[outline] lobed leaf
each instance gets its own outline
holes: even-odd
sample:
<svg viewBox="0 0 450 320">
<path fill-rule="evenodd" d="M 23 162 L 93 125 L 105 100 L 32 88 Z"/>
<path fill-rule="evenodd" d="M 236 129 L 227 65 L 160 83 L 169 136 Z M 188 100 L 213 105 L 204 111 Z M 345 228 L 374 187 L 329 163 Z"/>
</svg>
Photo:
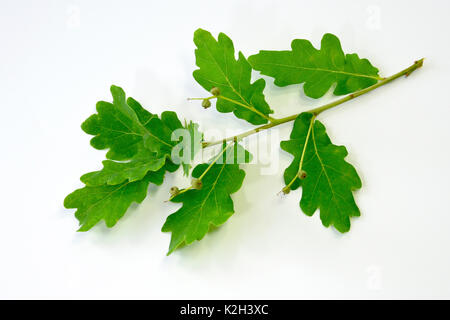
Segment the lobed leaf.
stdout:
<svg viewBox="0 0 450 320">
<path fill-rule="evenodd" d="M 97 113 L 88 118 L 82 125 L 83 131 L 96 136 L 90 140 L 93 147 L 100 149 L 110 148 L 107 154 L 108 160 L 103 161 L 103 169 L 83 175 L 80 180 L 87 185 L 75 191 L 66 197 L 64 204 L 66 208 L 77 208 L 75 214 L 81 225 L 80 231 L 88 230 L 101 220 L 105 220 L 107 226 L 112 227 L 125 213 L 132 202 L 140 202 L 145 198 L 149 182 L 160 185 L 163 181 L 165 171 L 173 172 L 178 169 L 179 165 L 172 162 L 170 157 L 172 149 L 177 142 L 170 140 L 173 131 L 182 127 L 176 113 L 167 111 L 162 113 L 160 118 L 144 109 L 137 101 L 132 98 L 126 99 L 124 91 L 116 86 L 112 86 L 111 91 L 114 103 L 102 102 L 97 103 Z"/>
<path fill-rule="evenodd" d="M 241 149 L 244 150 L 240 145 L 235 144 L 233 148 L 224 153 L 223 160 L 229 160 L 221 163 L 214 163 L 207 172 L 202 179 L 203 187 L 199 190 L 192 189 L 180 194 L 170 201 L 177 203 L 183 203 L 183 206 L 177 211 L 169 216 L 162 228 L 162 232 L 172 232 L 171 240 L 168 253 L 169 254 L 179 247 L 189 244 L 196 240 L 201 240 L 210 229 L 222 225 L 234 212 L 234 206 L 230 195 L 240 189 L 246 173 L 239 166 L 240 160 L 247 161 L 251 161 L 251 156 L 245 149 L 244 154 L 244 158 L 240 158 L 237 154 L 242 154 Z M 196 166 L 191 174 L 195 178 L 199 178 L 209 166 L 208 162 Z"/>
<path fill-rule="evenodd" d="M 111 91 L 113 98 L 113 103 L 103 101 L 99 101 L 96 106 L 97 112 L 84 121 L 81 128 L 87 133 L 95 136 L 91 141 L 91 145 L 95 148 L 100 150 L 109 148 L 107 155 L 107 159 L 120 160 L 127 160 L 137 153 L 140 145 L 143 141 L 143 137 L 146 135 L 146 131 L 140 122 L 134 110 L 127 104 L 124 91 L 119 87 L 115 86 L 111 86 Z"/>
<path fill-rule="evenodd" d="M 251 84 L 251 66 L 240 51 L 238 60 L 235 59 L 235 53 L 233 44 L 230 38 L 220 32 L 217 42 L 209 32 L 199 28 L 194 34 L 194 42 L 198 48 L 195 51 L 196 63 L 199 68 L 192 73 L 196 81 L 204 88 L 209 91 L 214 87 L 220 88 L 220 95 L 217 100 L 216 107 L 218 111 L 224 113 L 233 112 L 238 118 L 243 119 L 255 125 L 267 123 L 269 114 L 273 113 L 265 100 L 263 92 L 265 85 L 264 79 L 259 79 Z M 222 97 L 232 99 L 238 103 L 220 98 Z"/>
<path fill-rule="evenodd" d="M 361 181 L 354 167 L 344 160 L 348 153 L 344 146 L 337 146 L 332 143 L 323 124 L 316 120 L 313 124 L 309 140 L 305 151 L 302 169 L 306 172 L 306 178 L 302 180 L 296 179 L 291 189 L 302 187 L 302 197 L 299 205 L 304 213 L 311 217 L 319 207 L 321 221 L 325 227 L 332 225 L 340 232 L 347 232 L 350 228 L 350 217 L 359 216 L 360 212 L 355 202 L 352 191 L 361 188 Z M 311 122 L 312 114 L 308 113 L 301 113 L 295 121 L 289 140 L 280 142 L 281 148 L 294 156 L 293 161 L 283 174 L 286 184 L 293 180 L 297 175 L 300 161 Z"/>
<path fill-rule="evenodd" d="M 113 98 L 113 103 L 101 101 L 97 103 L 97 113 L 89 117 L 82 125 L 82 129 L 87 133 L 96 136 L 91 139 L 91 144 L 94 148 L 102 150 L 109 148 L 107 158 L 113 160 L 129 160 L 145 147 L 149 150 L 157 153 L 160 157 L 169 156 L 173 147 L 177 143 L 171 140 L 171 133 L 178 128 L 183 128 L 175 112 L 166 111 L 161 114 L 161 118 L 147 111 L 135 100 L 131 98 L 126 99 L 124 91 L 119 87 L 115 86 L 111 86 L 111 91 Z"/>
<path fill-rule="evenodd" d="M 145 198 L 147 194 L 147 189 L 150 182 L 159 185 L 162 183 L 165 170 L 163 168 L 155 172 L 149 172 L 143 179 L 132 182 L 128 181 L 115 185 L 86 186 L 73 192 L 66 197 L 63 204 L 67 208 L 76 208 L 75 217 L 79 220 L 80 226 L 79 231 L 87 231 L 103 219 L 108 227 L 113 227 L 117 222 L 122 217 L 133 202 L 141 203 Z"/>
<path fill-rule="evenodd" d="M 293 50 L 287 51 L 268 51 L 262 50 L 257 54 L 249 57 L 249 62 L 255 70 L 259 70 L 263 74 L 275 78 L 275 85 L 282 86 L 304 83 L 304 91 L 306 95 L 312 98 L 318 98 L 323 96 L 330 88 L 334 83 L 338 84 L 334 90 L 334 95 L 342 95 L 354 92 L 368 87 L 378 82 L 379 78 L 377 69 L 366 59 L 360 59 L 357 54 L 344 54 L 339 39 L 335 36 L 328 33 L 323 36 L 320 50 L 314 48 L 310 41 L 302 39 L 293 40 L 291 46 Z"/>
</svg>

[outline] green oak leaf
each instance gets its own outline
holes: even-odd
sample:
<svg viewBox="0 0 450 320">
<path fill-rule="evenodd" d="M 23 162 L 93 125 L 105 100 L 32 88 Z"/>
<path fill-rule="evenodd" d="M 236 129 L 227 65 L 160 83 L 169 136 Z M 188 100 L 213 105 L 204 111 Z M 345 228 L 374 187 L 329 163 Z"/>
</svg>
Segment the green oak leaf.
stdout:
<svg viewBox="0 0 450 320">
<path fill-rule="evenodd" d="M 162 232 L 172 232 L 168 255 L 172 253 L 177 248 L 191 243 L 196 240 L 201 240 L 211 228 L 219 226 L 228 220 L 228 219 L 234 212 L 234 206 L 230 195 L 238 191 L 241 186 L 245 176 L 245 171 L 239 168 L 239 159 L 236 151 L 238 147 L 236 143 L 236 147 L 229 149 L 223 158 L 230 160 L 222 163 L 214 163 L 210 168 L 202 179 L 203 187 L 199 190 L 191 189 L 174 197 L 171 201 L 177 203 L 183 203 L 183 206 L 177 211 L 169 216 L 162 228 Z M 208 162 L 196 166 L 191 174 L 195 178 L 199 178 L 209 166 Z M 245 160 L 251 160 L 250 154 L 245 150 Z"/>
<path fill-rule="evenodd" d="M 81 226 L 78 231 L 87 231 L 103 219 L 108 227 L 113 227 L 117 222 L 122 217 L 133 202 L 141 203 L 146 198 L 148 186 L 150 182 L 159 185 L 162 183 L 165 170 L 162 168 L 155 172 L 150 172 L 141 180 L 132 182 L 126 181 L 116 185 L 86 186 L 73 192 L 66 197 L 63 204 L 67 208 L 77 208 L 75 215 Z"/>
<path fill-rule="evenodd" d="M 195 51 L 196 59 L 196 63 L 199 68 L 192 73 L 196 81 L 204 88 L 209 91 L 214 87 L 220 88 L 220 95 L 217 100 L 216 107 L 218 111 L 224 113 L 233 112 L 238 118 L 246 120 L 255 125 L 267 123 L 269 114 L 273 113 L 266 101 L 263 92 L 265 85 L 265 79 L 259 79 L 251 84 L 251 66 L 240 51 L 238 60 L 235 59 L 235 51 L 231 39 L 224 34 L 220 32 L 217 42 L 214 38 L 208 31 L 197 29 L 194 34 L 194 42 L 198 48 Z M 237 103 L 226 100 L 227 98 L 236 101 Z"/>
<path fill-rule="evenodd" d="M 91 115 L 82 125 L 82 129 L 87 133 L 96 136 L 91 141 L 91 145 L 95 148 L 100 150 L 109 148 L 107 158 L 113 160 L 129 160 L 139 152 L 144 146 L 150 150 L 157 153 L 160 157 L 169 156 L 173 147 L 176 143 L 170 140 L 173 130 L 183 127 L 175 112 L 166 111 L 161 114 L 161 118 L 147 111 L 135 100 L 131 98 L 126 99 L 124 91 L 119 87 L 115 86 L 111 86 L 111 91 L 113 98 L 113 103 L 101 101 L 96 104 L 97 114 Z"/>
<path fill-rule="evenodd" d="M 143 179 L 149 171 L 157 171 L 163 167 L 167 158 L 166 156 L 161 157 L 157 157 L 155 153 L 150 151 L 147 149 L 143 149 L 126 162 L 120 162 L 109 160 L 103 161 L 103 170 L 92 172 L 86 174 L 81 177 L 82 182 L 89 186 L 114 185 L 127 181 L 131 182 Z"/>
<path fill-rule="evenodd" d="M 290 189 L 302 188 L 302 197 L 299 205 L 304 213 L 311 217 L 319 207 L 321 220 L 324 226 L 333 225 L 339 232 L 347 232 L 350 228 L 350 217 L 359 216 L 360 212 L 355 202 L 352 191 L 361 188 L 361 181 L 354 167 L 344 160 L 348 153 L 345 147 L 333 145 L 323 124 L 315 120 L 312 127 L 305 152 L 302 170 L 306 171 L 306 178 L 301 181 L 298 177 Z M 294 156 L 293 161 L 284 173 L 286 185 L 295 178 L 298 172 L 300 160 L 311 123 L 312 113 L 302 113 L 296 119 L 290 136 L 290 140 L 281 142 L 281 148 Z"/>
<path fill-rule="evenodd" d="M 91 145 L 95 148 L 100 150 L 109 148 L 107 155 L 107 159 L 120 160 L 125 160 L 129 159 L 136 154 L 143 141 L 143 137 L 146 135 L 146 131 L 134 110 L 126 103 L 126 99 L 124 91 L 119 87 L 115 86 L 111 86 L 111 91 L 113 98 L 113 103 L 103 101 L 99 101 L 96 106 L 97 113 L 90 116 L 82 125 L 82 129 L 87 133 L 96 136 L 91 139 Z"/>
<path fill-rule="evenodd" d="M 102 102 L 97 103 L 97 113 L 88 118 L 82 125 L 82 129 L 89 134 L 96 135 L 91 140 L 91 145 L 98 149 L 104 149 L 109 148 L 107 155 L 108 160 L 103 161 L 103 170 L 87 173 L 80 178 L 87 186 L 75 191 L 66 197 L 64 204 L 67 208 L 77 208 L 75 215 L 80 221 L 81 226 L 80 231 L 86 231 L 103 219 L 108 227 L 112 227 L 125 213 L 132 202 L 140 202 L 145 198 L 149 182 L 159 185 L 162 183 L 165 171 L 173 172 L 180 167 L 170 159 L 171 151 L 176 142 L 170 139 L 173 131 L 182 127 L 176 113 L 167 111 L 162 113 L 160 118 L 144 109 L 137 101 L 132 98 L 127 99 L 123 90 L 116 86 L 111 86 L 111 91 L 114 103 Z"/>
<path fill-rule="evenodd" d="M 291 45 L 292 51 L 261 51 L 257 54 L 249 57 L 249 62 L 255 70 L 261 71 L 261 73 L 275 78 L 275 85 L 282 86 L 304 83 L 304 91 L 306 95 L 312 98 L 318 98 L 323 96 L 330 88 L 334 83 L 338 83 L 333 93 L 336 95 L 344 95 L 370 86 L 376 83 L 380 79 L 377 68 L 373 67 L 367 59 L 360 59 L 357 54 L 344 54 L 339 39 L 335 36 L 331 34 L 325 34 L 322 39 L 320 50 L 314 48 L 310 41 L 302 39 L 293 40 Z"/>
</svg>

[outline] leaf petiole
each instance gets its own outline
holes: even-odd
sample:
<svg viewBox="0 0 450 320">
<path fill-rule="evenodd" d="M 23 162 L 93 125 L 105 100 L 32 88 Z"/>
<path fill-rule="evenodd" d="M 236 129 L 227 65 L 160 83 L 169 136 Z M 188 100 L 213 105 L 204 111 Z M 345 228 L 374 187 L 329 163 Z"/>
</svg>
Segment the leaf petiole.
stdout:
<svg viewBox="0 0 450 320">
<path fill-rule="evenodd" d="M 189 101 L 192 100 L 209 100 L 215 98 L 217 98 L 217 96 L 209 96 L 211 97 L 201 98 L 190 98 L 186 99 Z"/>
<path fill-rule="evenodd" d="M 311 119 L 307 134 L 303 148 L 299 164 L 299 168 L 297 173 L 291 181 L 283 188 L 282 192 L 286 193 L 287 190 L 290 190 L 290 188 L 294 182 L 295 181 L 299 178 L 299 174 L 302 172 L 302 168 L 304 159 L 304 156 L 306 152 L 308 143 L 314 123 L 316 116 L 314 113 Z"/>
<path fill-rule="evenodd" d="M 273 123 L 277 120 L 272 117 L 268 116 L 262 113 L 253 107 L 249 105 L 247 105 L 233 99 L 226 97 L 222 95 L 217 95 L 219 96 L 212 96 L 204 98 L 189 98 L 186 100 L 210 100 L 215 98 L 218 99 L 222 99 L 233 103 L 243 107 L 251 111 Z"/>
<path fill-rule="evenodd" d="M 233 103 L 241 106 L 255 113 L 271 122 L 275 121 L 275 119 L 271 117 L 264 114 L 257 110 L 253 107 L 249 105 L 246 105 L 240 102 L 234 100 L 230 98 L 229 98 L 222 95 L 216 97 L 219 99 L 221 99 L 226 100 Z"/>
</svg>

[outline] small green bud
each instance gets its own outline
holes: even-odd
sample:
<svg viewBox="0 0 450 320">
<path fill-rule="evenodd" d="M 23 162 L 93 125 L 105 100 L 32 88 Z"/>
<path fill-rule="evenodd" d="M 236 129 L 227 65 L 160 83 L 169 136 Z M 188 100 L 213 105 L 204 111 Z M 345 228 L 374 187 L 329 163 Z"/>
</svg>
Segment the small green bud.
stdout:
<svg viewBox="0 0 450 320">
<path fill-rule="evenodd" d="M 214 87 L 209 91 L 215 96 L 219 96 L 220 94 L 220 89 L 218 87 Z"/>
<path fill-rule="evenodd" d="M 301 170 L 298 174 L 298 178 L 302 180 L 306 178 L 307 177 L 307 173 L 303 170 Z"/>
<path fill-rule="evenodd" d="M 282 189 L 282 193 L 286 195 L 290 193 L 291 190 L 290 187 L 286 186 Z"/>
<path fill-rule="evenodd" d="M 198 190 L 202 189 L 202 181 L 200 179 L 194 178 L 193 178 L 191 182 L 191 184 L 193 188 Z"/>
<path fill-rule="evenodd" d="M 171 187 L 169 192 L 171 196 L 172 197 L 173 197 L 179 194 L 179 188 L 175 186 L 173 187 Z"/>
<path fill-rule="evenodd" d="M 209 108 L 211 106 L 211 102 L 207 99 L 204 99 L 202 102 L 202 107 L 205 109 Z"/>
</svg>

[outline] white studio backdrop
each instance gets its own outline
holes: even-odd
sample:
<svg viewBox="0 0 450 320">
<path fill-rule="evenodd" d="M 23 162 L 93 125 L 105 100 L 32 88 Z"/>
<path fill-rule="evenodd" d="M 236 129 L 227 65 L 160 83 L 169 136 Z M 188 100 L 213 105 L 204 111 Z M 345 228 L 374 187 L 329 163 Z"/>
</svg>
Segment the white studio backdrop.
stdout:
<svg viewBox="0 0 450 320">
<path fill-rule="evenodd" d="M 147 299 L 244 298 L 290 299 L 341 298 L 450 298 L 450 259 L 448 248 L 450 240 L 449 106 L 447 78 L 450 71 L 449 59 L 450 1 L 230 1 L 2 1 L 0 7 L 1 169 L 0 298 L 143 298 Z M 203 239 L 166 257 L 170 234 L 160 232 L 164 219 L 180 205 L 166 202 L 170 186 L 190 183 L 181 173 L 169 175 L 163 187 L 150 189 L 147 199 L 140 206 L 134 206 L 112 230 L 102 223 L 86 233 L 78 233 L 73 211 L 62 208 L 64 196 L 81 186 L 79 175 L 100 168 L 105 153 L 89 147 L 89 137 L 80 130 L 80 123 L 94 112 L 96 100 L 110 100 L 109 86 L 116 83 L 154 113 L 174 109 L 180 116 L 198 122 L 201 130 L 224 128 L 236 134 L 252 127 L 230 114 L 220 114 L 212 108 L 204 111 L 198 102 L 187 102 L 187 97 L 205 96 L 206 92 L 192 78 L 195 67 L 193 33 L 199 26 L 214 33 L 224 32 L 234 40 L 235 48 L 248 56 L 261 49 L 288 50 L 293 38 L 307 38 L 318 46 L 323 33 L 330 32 L 340 37 L 344 51 L 366 57 L 387 77 L 425 56 L 424 67 L 405 79 L 401 79 L 319 116 L 335 144 L 344 144 L 349 152 L 348 160 L 359 172 L 364 186 L 355 195 L 363 216 L 352 220 L 351 232 L 343 235 L 321 225 L 318 212 L 310 219 L 298 207 L 301 190 L 282 197 L 276 194 L 283 188 L 282 173 L 292 158 L 279 149 L 278 140 L 289 137 L 291 125 L 287 124 L 274 131 L 277 140 L 267 137 L 270 146 L 265 159 L 277 159 L 275 172 L 269 175 L 260 173 L 268 164 L 248 165 L 243 188 L 232 196 L 236 213 L 227 223 Z M 266 97 L 278 117 L 285 116 L 324 104 L 334 98 L 330 93 L 317 101 L 304 97 L 300 86 L 277 88 L 267 76 Z"/>
</svg>

